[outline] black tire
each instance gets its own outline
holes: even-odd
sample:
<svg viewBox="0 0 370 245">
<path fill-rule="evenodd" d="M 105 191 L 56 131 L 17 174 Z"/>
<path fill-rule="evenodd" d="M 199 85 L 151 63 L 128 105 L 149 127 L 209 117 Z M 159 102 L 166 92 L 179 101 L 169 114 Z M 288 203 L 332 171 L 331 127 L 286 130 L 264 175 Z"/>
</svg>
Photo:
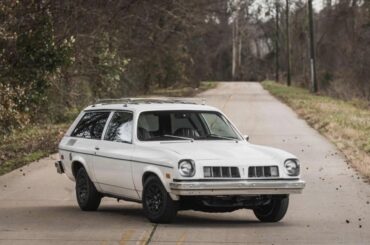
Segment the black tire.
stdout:
<svg viewBox="0 0 370 245">
<path fill-rule="evenodd" d="M 76 176 L 76 195 L 78 204 L 81 210 L 86 211 L 93 211 L 97 210 L 100 204 L 102 197 L 102 196 L 96 189 L 94 185 L 90 179 L 85 169 L 84 168 L 80 168 L 77 173 Z"/>
<path fill-rule="evenodd" d="M 170 223 L 175 217 L 177 213 L 178 207 L 178 202 L 173 201 L 162 184 L 158 177 L 154 176 L 150 176 L 145 182 L 142 197 L 143 208 L 146 216 L 151 222 L 156 223 Z"/>
<path fill-rule="evenodd" d="M 278 198 L 272 198 L 270 203 L 266 205 L 257 207 L 253 209 L 255 216 L 262 222 L 277 222 L 281 220 L 285 215 L 287 211 L 289 204 L 289 197 L 287 196 L 288 197 Z"/>
</svg>

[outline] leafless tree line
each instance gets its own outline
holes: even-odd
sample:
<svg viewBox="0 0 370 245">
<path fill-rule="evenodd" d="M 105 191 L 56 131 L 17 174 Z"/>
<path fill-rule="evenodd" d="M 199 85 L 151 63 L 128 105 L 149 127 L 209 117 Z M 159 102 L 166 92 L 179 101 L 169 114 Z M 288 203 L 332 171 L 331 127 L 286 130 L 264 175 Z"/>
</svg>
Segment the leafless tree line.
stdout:
<svg viewBox="0 0 370 245">
<path fill-rule="evenodd" d="M 264 60 L 268 63 L 262 68 L 269 77 L 284 82 L 288 81 L 290 73 L 292 77 L 291 83 L 312 89 L 312 57 L 316 57 L 317 83 L 319 92 L 346 99 L 360 98 L 361 99 L 370 100 L 370 11 L 370 1 L 343 0 L 331 1 L 325 1 L 322 9 L 316 10 L 313 14 L 312 24 L 313 28 L 310 33 L 309 5 L 310 1 L 295 0 L 287 1 L 266 1 L 263 8 L 267 16 L 260 14 L 255 18 L 259 20 L 254 23 L 261 33 L 254 38 L 266 43 L 271 42 L 276 43 L 270 49 Z M 310 45 L 314 47 L 315 52 L 311 53 Z"/>
</svg>

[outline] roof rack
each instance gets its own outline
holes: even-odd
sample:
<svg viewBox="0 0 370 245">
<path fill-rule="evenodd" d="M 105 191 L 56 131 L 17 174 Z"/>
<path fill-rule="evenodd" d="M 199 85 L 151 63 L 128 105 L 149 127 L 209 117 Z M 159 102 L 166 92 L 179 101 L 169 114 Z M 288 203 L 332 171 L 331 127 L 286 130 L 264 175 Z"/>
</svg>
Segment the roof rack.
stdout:
<svg viewBox="0 0 370 245">
<path fill-rule="evenodd" d="M 127 104 L 154 104 L 152 103 L 161 104 L 173 104 L 177 103 L 186 104 L 200 104 L 205 105 L 206 101 L 205 98 L 196 98 L 176 97 L 144 97 L 140 98 L 117 98 L 113 99 L 109 98 L 101 99 L 97 99 L 93 105 L 94 106 L 98 104 L 123 104 L 127 107 Z"/>
</svg>

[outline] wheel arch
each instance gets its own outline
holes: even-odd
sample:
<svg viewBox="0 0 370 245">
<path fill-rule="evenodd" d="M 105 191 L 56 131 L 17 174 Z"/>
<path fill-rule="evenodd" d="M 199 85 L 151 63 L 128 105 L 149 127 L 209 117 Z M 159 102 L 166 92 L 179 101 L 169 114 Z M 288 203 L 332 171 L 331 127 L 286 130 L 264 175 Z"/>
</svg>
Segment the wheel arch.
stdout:
<svg viewBox="0 0 370 245">
<path fill-rule="evenodd" d="M 82 156 L 78 155 L 77 155 L 73 157 L 71 164 L 71 171 L 74 178 L 76 178 L 77 171 L 82 167 L 85 169 L 88 174 L 89 178 L 94 182 L 93 174 L 91 172 L 88 164 Z"/>
<path fill-rule="evenodd" d="M 159 169 L 151 167 L 146 167 L 143 172 L 141 182 L 142 186 L 142 190 L 143 189 L 145 182 L 150 176 L 154 176 L 158 178 L 162 183 L 166 190 L 169 191 L 168 187 L 167 189 L 167 184 L 165 180 L 164 175 Z"/>
<path fill-rule="evenodd" d="M 86 168 L 80 161 L 76 160 L 72 162 L 72 168 L 71 166 L 73 177 L 76 178 L 77 173 L 80 168 L 85 168 L 86 170 Z"/>
<path fill-rule="evenodd" d="M 144 172 L 144 173 L 142 177 L 142 186 L 144 186 L 145 182 L 150 176 L 154 176 L 160 179 L 157 174 L 151 171 L 148 171 Z"/>
<path fill-rule="evenodd" d="M 142 197 L 142 193 L 144 186 L 145 181 L 151 176 L 154 176 L 158 178 L 161 182 L 164 187 L 168 193 L 169 193 L 173 200 L 178 200 L 178 198 L 177 196 L 172 194 L 170 189 L 169 186 L 169 181 L 171 180 L 165 178 L 164 171 L 156 167 L 150 166 L 146 166 L 148 167 L 144 168 L 143 173 L 141 179 L 141 185 L 138 189 L 139 196 Z"/>
</svg>

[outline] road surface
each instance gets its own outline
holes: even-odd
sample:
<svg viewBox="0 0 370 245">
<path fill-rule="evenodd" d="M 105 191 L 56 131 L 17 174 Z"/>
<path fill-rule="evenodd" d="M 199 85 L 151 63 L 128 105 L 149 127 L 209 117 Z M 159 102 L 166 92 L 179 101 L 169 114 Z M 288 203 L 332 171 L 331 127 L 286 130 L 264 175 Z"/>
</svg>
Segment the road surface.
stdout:
<svg viewBox="0 0 370 245">
<path fill-rule="evenodd" d="M 167 225 L 153 225 L 146 220 L 139 204 L 124 202 L 117 203 L 114 199 L 104 199 L 98 212 L 81 212 L 77 206 L 74 195 L 74 185 L 64 176 L 56 174 L 53 164 L 56 156 L 45 159 L 0 177 L 0 244 L 64 244 L 98 244 L 102 245 L 119 244 L 254 244 L 370 244 L 370 185 L 363 182 L 352 169 L 348 167 L 344 158 L 332 144 L 310 127 L 289 108 L 271 96 L 257 83 L 228 83 L 219 83 L 218 88 L 207 91 L 200 96 L 207 98 L 207 103 L 221 108 L 233 121 L 243 133 L 250 135 L 252 143 L 274 146 L 291 152 L 301 159 L 303 177 L 307 182 L 307 186 L 302 195 L 292 195 L 287 215 L 282 222 L 272 224 L 258 223 L 251 210 L 240 210 L 232 213 L 220 214 L 212 214 L 190 211 L 180 212 L 175 222 Z"/>
</svg>

